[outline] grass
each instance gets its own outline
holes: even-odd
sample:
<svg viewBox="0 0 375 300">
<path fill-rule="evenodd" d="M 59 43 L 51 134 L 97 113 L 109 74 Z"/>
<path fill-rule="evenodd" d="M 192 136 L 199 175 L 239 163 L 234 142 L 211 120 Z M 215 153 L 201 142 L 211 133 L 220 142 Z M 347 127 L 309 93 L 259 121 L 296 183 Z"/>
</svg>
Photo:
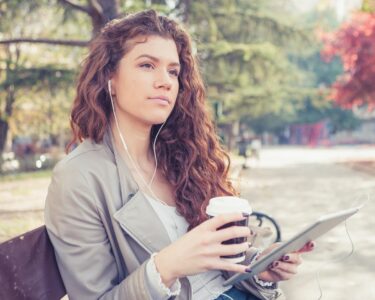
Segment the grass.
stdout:
<svg viewBox="0 0 375 300">
<path fill-rule="evenodd" d="M 44 223 L 43 210 L 38 207 L 33 210 L 26 209 L 25 211 L 19 211 L 18 209 L 22 210 L 24 199 L 33 199 L 41 194 L 45 190 L 44 183 L 40 183 L 40 179 L 46 179 L 51 177 L 52 170 L 45 170 L 47 169 L 33 172 L 25 172 L 14 174 L 0 175 L 0 243 L 21 234 L 40 226 Z M 20 200 L 20 208 L 10 208 L 15 211 L 10 211 L 6 204 L 11 200 L 17 201 Z"/>
<path fill-rule="evenodd" d="M 28 172 L 24 172 L 11 174 L 1 175 L 0 173 L 0 182 L 7 182 L 20 180 L 29 179 L 46 178 L 51 177 L 52 171 L 53 170 L 39 170 L 41 171 Z"/>
<path fill-rule="evenodd" d="M 0 243 L 17 236 L 42 225 L 43 225 L 44 221 L 43 215 L 43 211 L 26 211 L 24 212 L 20 212 L 8 214 L 0 214 Z"/>
</svg>

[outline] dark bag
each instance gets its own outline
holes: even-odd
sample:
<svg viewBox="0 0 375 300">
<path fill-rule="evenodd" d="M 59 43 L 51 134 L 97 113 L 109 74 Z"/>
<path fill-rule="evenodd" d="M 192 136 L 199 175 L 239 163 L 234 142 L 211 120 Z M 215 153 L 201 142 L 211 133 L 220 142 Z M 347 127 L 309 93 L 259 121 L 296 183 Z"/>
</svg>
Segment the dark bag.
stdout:
<svg viewBox="0 0 375 300">
<path fill-rule="evenodd" d="M 44 225 L 17 237 L 0 244 L 0 299 L 9 300 L 21 300 L 25 299 L 30 300 L 54 300 L 61 299 L 66 293 L 64 285 L 57 266 L 53 248 Z"/>
</svg>

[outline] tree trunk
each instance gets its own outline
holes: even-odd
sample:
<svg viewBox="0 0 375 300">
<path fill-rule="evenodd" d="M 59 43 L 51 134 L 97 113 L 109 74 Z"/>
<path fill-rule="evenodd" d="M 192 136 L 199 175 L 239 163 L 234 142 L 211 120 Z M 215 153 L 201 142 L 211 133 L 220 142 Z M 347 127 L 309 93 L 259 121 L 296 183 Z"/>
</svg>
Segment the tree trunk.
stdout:
<svg viewBox="0 0 375 300">
<path fill-rule="evenodd" d="M 15 89 L 13 83 L 5 87 L 6 93 L 5 107 L 4 111 L 0 111 L 0 156 L 3 152 L 6 144 L 7 135 L 9 127 L 8 120 L 12 114 L 13 110 L 13 104 L 15 100 Z M 9 81 L 11 74 L 12 70 L 11 69 L 11 62 L 16 66 L 18 65 L 20 54 L 19 46 L 17 46 L 14 56 L 14 60 L 12 60 L 12 53 L 8 45 L 5 49 L 6 55 L 7 53 L 6 66 L 5 72 L 6 80 L 4 81 Z"/>
<path fill-rule="evenodd" d="M 181 0 L 182 18 L 183 23 L 187 25 L 189 24 L 189 18 L 191 11 L 191 0 Z"/>
<path fill-rule="evenodd" d="M 152 0 L 151 2 L 152 4 L 161 5 L 166 5 L 166 1 L 164 0 Z"/>
<path fill-rule="evenodd" d="M 6 103 L 5 108 L 4 114 L 2 118 L 0 118 L 0 154 L 3 153 L 6 143 L 8 130 L 9 128 L 8 119 L 12 114 L 13 108 L 13 104 L 15 100 L 15 94 L 14 87 L 10 85 L 7 89 Z"/>
<path fill-rule="evenodd" d="M 105 24 L 114 18 L 118 17 L 118 9 L 119 3 L 118 5 L 119 0 L 86 0 L 87 5 L 82 5 L 77 3 L 70 0 L 58 0 L 59 3 L 68 8 L 85 13 L 91 18 L 92 28 L 92 38 L 98 35 Z"/>
<path fill-rule="evenodd" d="M 0 154 L 3 153 L 3 152 L 5 148 L 7 138 L 7 134 L 9 126 L 8 127 L 8 122 L 2 119 L 0 119 Z M 0 159 L 0 163 L 2 161 L 1 157 Z"/>
<path fill-rule="evenodd" d="M 88 2 L 89 15 L 90 15 L 93 28 L 92 32 L 94 37 L 99 34 L 101 29 L 103 28 L 106 23 L 114 19 L 118 16 L 118 0 L 89 0 Z"/>
</svg>

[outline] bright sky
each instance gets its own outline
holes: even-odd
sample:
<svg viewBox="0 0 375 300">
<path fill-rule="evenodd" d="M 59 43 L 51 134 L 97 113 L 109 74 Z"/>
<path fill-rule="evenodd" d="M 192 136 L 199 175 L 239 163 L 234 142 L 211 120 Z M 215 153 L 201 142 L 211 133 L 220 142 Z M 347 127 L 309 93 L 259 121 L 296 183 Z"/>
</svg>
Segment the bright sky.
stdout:
<svg viewBox="0 0 375 300">
<path fill-rule="evenodd" d="M 339 19 L 343 19 L 350 11 L 360 8 L 362 4 L 362 0 L 303 0 L 305 1 L 297 0 L 292 0 L 293 3 L 296 8 L 301 10 L 302 11 L 306 11 L 316 7 L 320 7 L 322 8 L 329 7 L 333 7 L 336 9 L 337 15 Z"/>
</svg>

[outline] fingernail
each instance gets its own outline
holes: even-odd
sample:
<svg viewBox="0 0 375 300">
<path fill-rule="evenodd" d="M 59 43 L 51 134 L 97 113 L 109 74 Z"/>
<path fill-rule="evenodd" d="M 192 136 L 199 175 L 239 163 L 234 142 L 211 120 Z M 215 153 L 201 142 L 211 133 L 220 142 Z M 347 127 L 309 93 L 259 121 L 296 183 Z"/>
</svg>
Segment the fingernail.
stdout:
<svg viewBox="0 0 375 300">
<path fill-rule="evenodd" d="M 287 255 L 286 255 L 285 256 L 284 255 L 282 259 L 283 261 L 287 261 L 291 258 Z"/>
<path fill-rule="evenodd" d="M 278 267 L 279 263 L 280 262 L 276 261 L 272 263 L 271 268 L 275 268 Z"/>
<path fill-rule="evenodd" d="M 251 248 L 252 247 L 252 243 L 250 242 L 248 242 L 248 248 Z"/>
<path fill-rule="evenodd" d="M 242 215 L 244 217 L 248 217 L 251 215 L 248 213 L 243 212 Z"/>
<path fill-rule="evenodd" d="M 244 270 L 246 271 L 244 272 L 250 273 L 253 271 L 249 268 L 248 268 Z"/>
</svg>

